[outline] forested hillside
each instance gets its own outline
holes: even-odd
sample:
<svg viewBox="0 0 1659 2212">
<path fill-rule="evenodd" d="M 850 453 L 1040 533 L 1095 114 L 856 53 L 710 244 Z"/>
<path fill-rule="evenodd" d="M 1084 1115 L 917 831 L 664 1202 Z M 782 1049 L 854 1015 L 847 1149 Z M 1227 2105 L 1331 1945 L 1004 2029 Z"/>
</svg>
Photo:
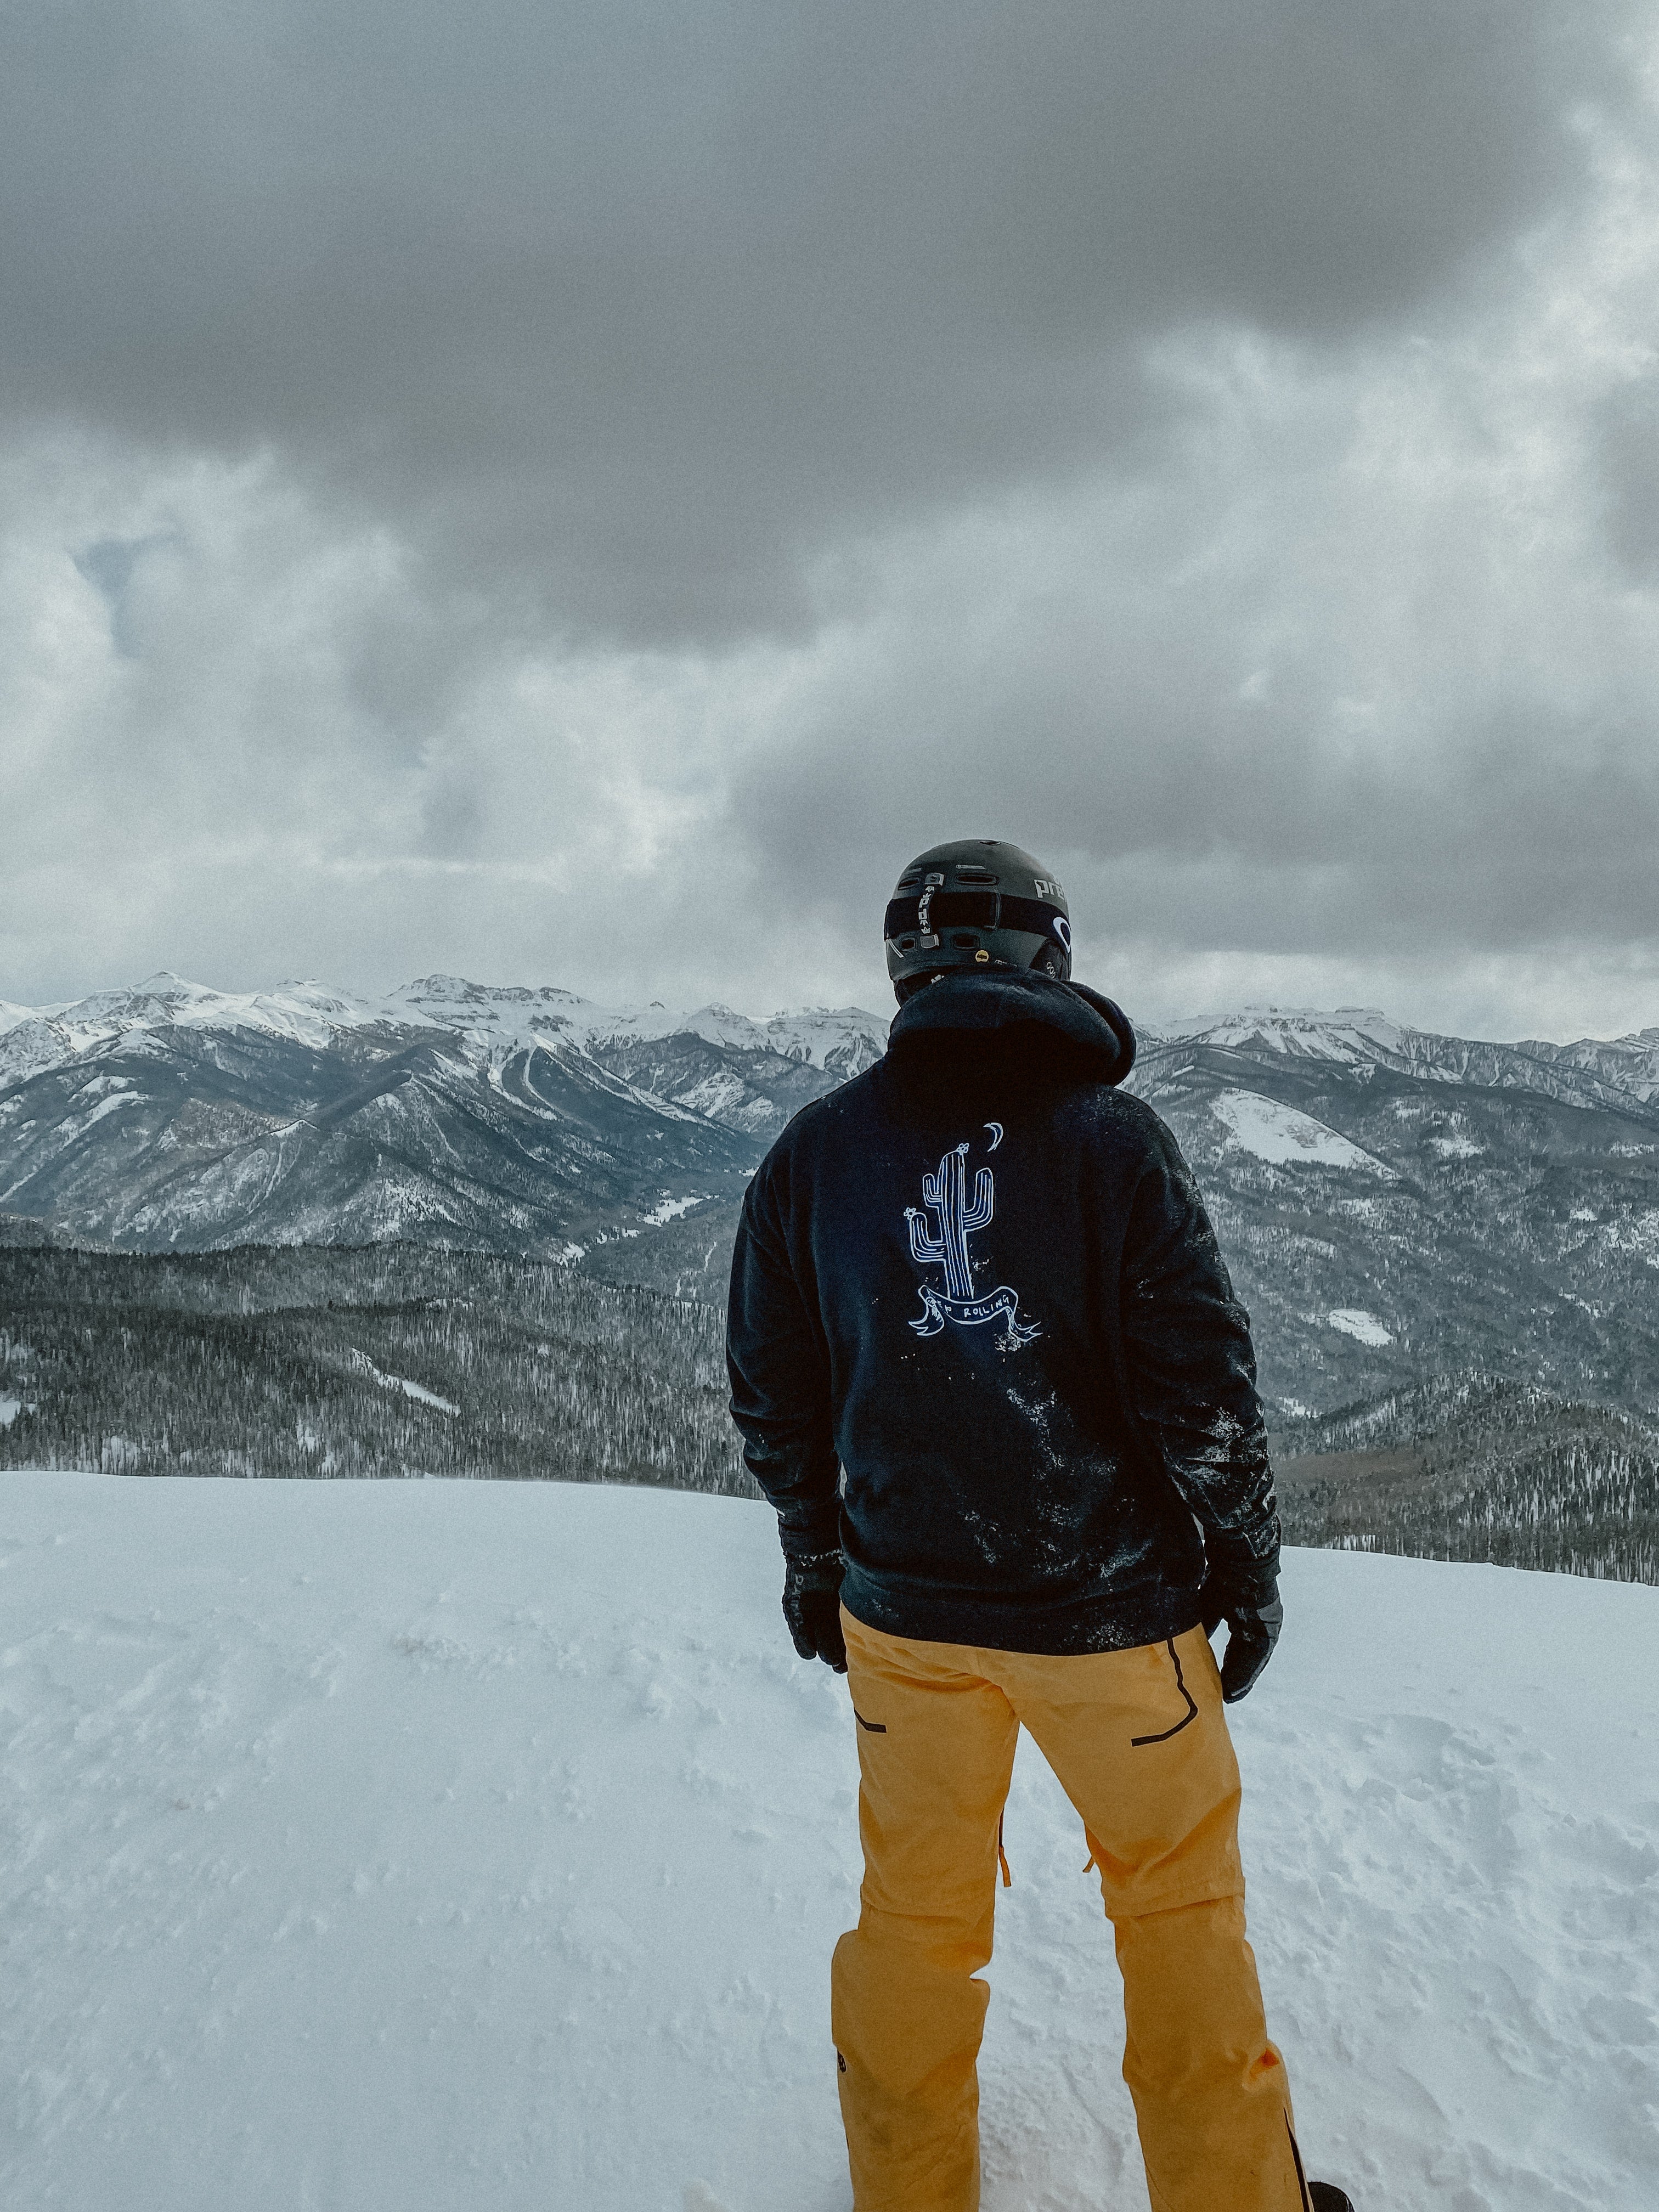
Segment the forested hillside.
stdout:
<svg viewBox="0 0 1659 2212">
<path fill-rule="evenodd" d="M 161 977 L 64 1008 L 0 1010 L 0 1237 L 152 1252 L 393 1242 L 569 1263 L 596 1278 L 720 1302 L 738 1206 L 749 1176 L 787 1117 L 880 1057 L 886 1018 L 843 1008 L 748 1020 L 727 1009 L 604 1011 L 555 988 L 502 988 L 431 976 L 377 1001 L 309 985 L 239 997 Z M 1415 1030 L 1351 1008 L 1326 1015 L 1265 1010 L 1164 1033 L 1145 1027 L 1130 1085 L 1170 1123 L 1194 1167 L 1255 1331 L 1263 1394 L 1279 1423 L 1438 1380 L 1491 1372 L 1541 1385 L 1559 1399 L 1659 1413 L 1659 1035 L 1559 1046 L 1496 1044 Z"/>
<path fill-rule="evenodd" d="M 13 1249 L 0 1250 L 0 1464 L 102 1468 L 117 1472 L 283 1476 L 450 1475 L 658 1483 L 698 1491 L 750 1494 L 727 1416 L 719 1314 L 645 1289 L 595 1284 L 563 1267 L 431 1251 L 405 1243 L 359 1250 L 291 1249 L 161 1257 Z"/>
<path fill-rule="evenodd" d="M 1568 1571 L 1659 1583 L 1659 1431 L 1610 1408 L 1566 1402 L 1536 1388 L 1485 1377 L 1423 1387 L 1295 1426 L 1276 1440 L 1281 1513 L 1288 1541 Z"/>
<path fill-rule="evenodd" d="M 301 1477 L 439 1475 L 621 1481 L 753 1496 L 727 1416 L 719 1310 L 642 1288 L 594 1282 L 568 1268 L 395 1244 L 361 1250 L 284 1249 L 165 1257 L 0 1249 L 0 1467 L 92 1467 L 120 1473 Z M 1274 1440 L 1289 1540 L 1659 1581 L 1659 1438 L 1645 1422 L 1506 1382 L 1436 1383 L 1287 1425 Z"/>
</svg>

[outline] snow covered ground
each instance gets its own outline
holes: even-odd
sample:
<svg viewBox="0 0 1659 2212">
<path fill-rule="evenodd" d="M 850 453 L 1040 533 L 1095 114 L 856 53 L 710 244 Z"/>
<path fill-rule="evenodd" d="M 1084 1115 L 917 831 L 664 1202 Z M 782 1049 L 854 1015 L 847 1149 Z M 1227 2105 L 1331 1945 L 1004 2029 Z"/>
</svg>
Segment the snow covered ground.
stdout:
<svg viewBox="0 0 1659 2212">
<path fill-rule="evenodd" d="M 1393 1334 L 1376 1316 L 1363 1309 L 1345 1308 L 1330 1310 L 1326 1318 L 1331 1327 L 1371 1347 L 1381 1347 L 1394 1341 Z"/>
<path fill-rule="evenodd" d="M 848 2202 L 826 2022 L 829 1948 L 855 1911 L 854 1746 L 844 1685 L 795 1659 L 777 1612 L 778 1559 L 765 1508 L 672 1493 L 522 1485 L 240 1483 L 11 1474 L 0 1491 L 0 2203 L 28 2212 L 844 2212 Z M 1285 1643 L 1236 1723 L 1245 1779 L 1253 1931 L 1312 2170 L 1345 2179 L 1362 2212 L 1650 2212 L 1659 2180 L 1659 1592 L 1473 1567 L 1304 1553 L 1288 1559 Z M 1098 2212 L 1146 2205 L 1119 2065 L 1119 1988 L 1079 1824 L 1028 1745 L 1016 1776 L 985 2065 L 986 2212 Z"/>
<path fill-rule="evenodd" d="M 1211 1103 L 1211 1113 L 1227 1127 L 1235 1144 L 1270 1164 L 1318 1164 L 1345 1170 L 1361 1170 L 1389 1180 L 1395 1172 L 1325 1124 L 1282 1102 L 1241 1089 L 1221 1092 Z"/>
</svg>

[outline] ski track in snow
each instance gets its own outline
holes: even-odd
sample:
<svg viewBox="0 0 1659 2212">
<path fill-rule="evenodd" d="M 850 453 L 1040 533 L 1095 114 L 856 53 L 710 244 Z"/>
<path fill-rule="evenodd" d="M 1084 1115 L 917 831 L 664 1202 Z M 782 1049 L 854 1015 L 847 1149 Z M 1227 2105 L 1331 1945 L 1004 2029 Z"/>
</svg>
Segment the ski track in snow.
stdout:
<svg viewBox="0 0 1659 2212">
<path fill-rule="evenodd" d="M 849 2203 L 826 2016 L 829 1948 L 856 1912 L 855 1752 L 844 1683 L 794 1658 L 778 1613 L 779 1559 L 767 1508 L 672 1493 L 538 1485 L 258 1483 L 11 1474 L 0 1512 L 0 1768 L 4 1818 L 0 2202 L 21 2212 L 845 2212 Z M 1481 1568 L 1301 1552 L 1286 1559 L 1287 1625 L 1279 1656 L 1234 1723 L 1243 1766 L 1252 1932 L 1312 2172 L 1343 2179 L 1362 2212 L 1650 2212 L 1659 2198 L 1659 1592 Z M 1027 1743 L 1006 1819 L 1015 1887 L 1001 1893 L 984 2064 L 985 2212 L 1098 2212 L 1146 2204 L 1121 2063 L 1120 1989 L 1079 1821 Z"/>
</svg>

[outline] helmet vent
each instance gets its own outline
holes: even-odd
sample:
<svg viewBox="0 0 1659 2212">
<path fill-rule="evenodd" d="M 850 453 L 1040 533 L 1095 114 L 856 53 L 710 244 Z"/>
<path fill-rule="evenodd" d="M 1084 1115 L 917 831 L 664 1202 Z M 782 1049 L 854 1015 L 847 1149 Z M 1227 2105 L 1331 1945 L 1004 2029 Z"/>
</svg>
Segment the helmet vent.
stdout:
<svg viewBox="0 0 1659 2212">
<path fill-rule="evenodd" d="M 963 884 L 988 885 L 994 884 L 998 879 L 996 873 L 984 866 L 976 864 L 957 865 L 955 872 L 957 882 Z"/>
</svg>

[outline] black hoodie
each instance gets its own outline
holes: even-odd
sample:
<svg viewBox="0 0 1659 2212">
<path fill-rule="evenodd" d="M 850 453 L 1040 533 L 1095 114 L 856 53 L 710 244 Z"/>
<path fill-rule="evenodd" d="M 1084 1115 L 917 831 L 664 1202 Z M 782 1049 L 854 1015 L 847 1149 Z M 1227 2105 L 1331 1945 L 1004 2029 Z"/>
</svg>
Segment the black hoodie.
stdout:
<svg viewBox="0 0 1659 2212">
<path fill-rule="evenodd" d="M 1053 1655 L 1158 1642 L 1195 1625 L 1206 1567 L 1239 1592 L 1265 1594 L 1279 1536 L 1249 1330 L 1191 1175 L 1170 1133 L 1150 1107 L 1115 1089 L 1133 1055 L 1133 1038 L 1117 1010 L 1080 987 L 1013 970 L 945 975 L 900 1009 L 884 1060 L 794 1117 L 752 1179 L 734 1250 L 728 1325 L 732 1404 L 750 1468 L 778 1510 L 786 1553 L 845 1552 L 844 1603 L 857 1620 L 901 1638 Z"/>
</svg>

